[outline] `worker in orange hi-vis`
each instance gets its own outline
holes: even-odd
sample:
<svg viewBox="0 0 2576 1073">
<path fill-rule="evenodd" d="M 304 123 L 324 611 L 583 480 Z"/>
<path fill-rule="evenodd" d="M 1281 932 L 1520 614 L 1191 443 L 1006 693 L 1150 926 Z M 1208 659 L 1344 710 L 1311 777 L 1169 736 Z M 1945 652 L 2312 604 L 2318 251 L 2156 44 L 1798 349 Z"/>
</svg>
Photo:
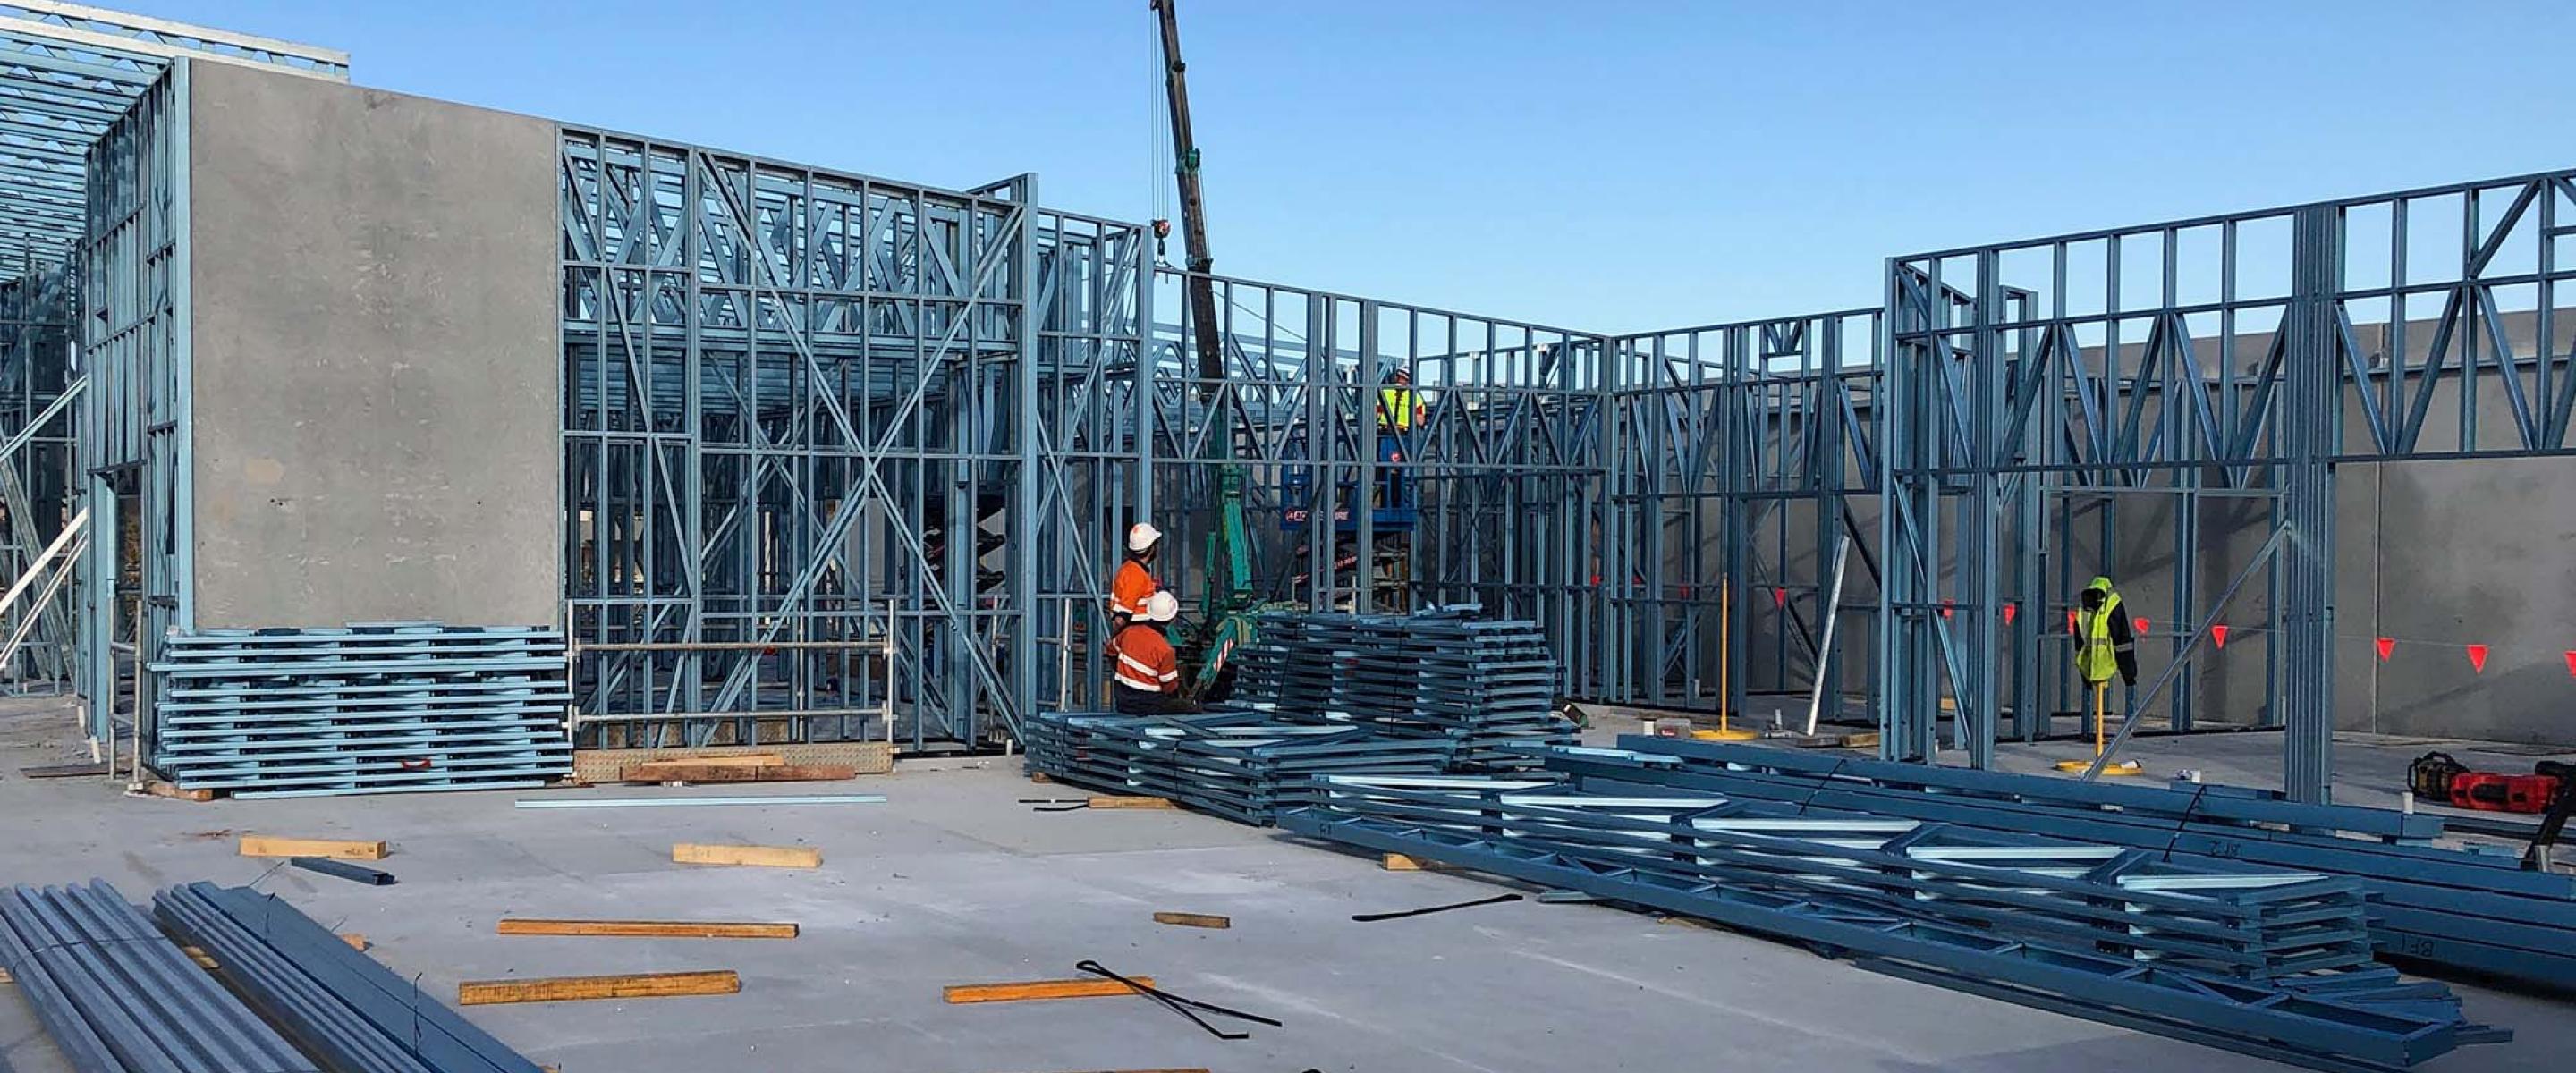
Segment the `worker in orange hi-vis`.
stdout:
<svg viewBox="0 0 2576 1073">
<path fill-rule="evenodd" d="M 1164 534 L 1147 522 L 1138 522 L 1129 529 L 1126 540 L 1126 555 L 1113 577 L 1109 602 L 1109 609 L 1113 636 L 1143 612 L 1147 600 L 1162 589 L 1151 570 Z"/>
<path fill-rule="evenodd" d="M 1114 641 L 1113 707 L 1120 713 L 1136 715 L 1189 713 L 1199 710 L 1180 695 L 1181 685 L 1176 653 L 1164 635 L 1164 628 L 1178 617 L 1178 598 L 1168 591 L 1158 591 L 1147 599 L 1140 615 L 1123 628 Z"/>
</svg>

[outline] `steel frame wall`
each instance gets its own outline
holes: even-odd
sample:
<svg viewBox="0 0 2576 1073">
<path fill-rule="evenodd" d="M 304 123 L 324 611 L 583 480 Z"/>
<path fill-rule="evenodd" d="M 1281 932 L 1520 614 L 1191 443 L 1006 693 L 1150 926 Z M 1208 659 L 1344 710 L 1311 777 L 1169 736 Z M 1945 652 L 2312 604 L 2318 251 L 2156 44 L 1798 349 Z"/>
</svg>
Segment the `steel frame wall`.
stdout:
<svg viewBox="0 0 2576 1073">
<path fill-rule="evenodd" d="M 1835 618 L 1839 637 L 1822 672 L 1815 661 L 1837 547 L 1846 536 L 1852 541 L 1841 608 L 1847 615 L 1871 609 L 1877 571 L 1874 528 L 1865 522 L 1877 493 L 1879 309 L 1854 310 L 1642 333 L 1613 341 L 1621 364 L 1616 503 L 1630 539 L 1612 549 L 1624 565 L 1609 572 L 1615 638 L 1608 648 L 1624 664 L 1601 699 L 1676 708 L 1710 707 L 1723 681 L 1727 710 L 1742 711 L 1748 694 L 1804 689 L 1821 674 L 1833 687 L 1832 714 L 1856 667 L 1866 690 L 1870 617 Z"/>
<path fill-rule="evenodd" d="M 1620 523 L 1607 500 L 1611 435 L 1606 338 L 1573 330 L 1226 277 L 1212 277 L 1227 376 L 1217 382 L 1199 378 L 1189 354 L 1195 326 L 1179 296 L 1190 274 L 1162 268 L 1154 305 L 1182 311 L 1182 320 L 1154 331 L 1150 516 L 1171 534 L 1157 574 L 1189 598 L 1203 585 L 1217 482 L 1229 468 L 1243 475 L 1255 546 L 1250 557 L 1255 585 L 1264 595 L 1320 610 L 1385 611 L 1473 602 L 1496 616 L 1541 621 L 1555 642 L 1567 693 L 1586 694 L 1607 688 L 1605 656 L 1589 639 L 1607 630 L 1598 537 Z M 1375 410 L 1380 391 L 1399 369 L 1410 375 L 1424 411 L 1405 451 L 1382 452 Z M 1387 482 L 1410 483 L 1419 520 L 1386 506 Z"/>
<path fill-rule="evenodd" d="M 913 748 L 995 744 L 1041 705 L 1087 707 L 1103 687 L 1101 594 L 1126 523 L 1150 517 L 1174 535 L 1160 573 L 1190 597 L 1203 586 L 1216 481 L 1243 476 L 1259 585 L 1308 607 L 1376 610 L 1467 601 L 1547 627 L 1570 696 L 1703 707 L 1728 637 L 1729 700 L 1814 683 L 1875 693 L 1888 756 L 1990 764 L 1999 741 L 2035 738 L 2076 701 L 2053 620 L 2117 543 L 2123 502 L 2158 495 L 2176 510 L 2170 670 L 2127 706 L 2124 738 L 2151 708 L 2177 732 L 2202 728 L 2191 657 L 2224 601 L 2260 591 L 2270 705 L 2235 718 L 2289 727 L 2285 786 L 2321 799 L 2331 721 L 2331 477 L 2342 462 L 2563 455 L 2576 389 L 2562 305 L 2576 173 L 2555 173 L 1891 259 L 1883 307 L 1615 336 L 1215 276 L 1228 377 L 1196 377 L 1184 272 L 1149 264 L 1142 226 L 1039 208 L 1034 177 L 947 191 L 579 127 L 562 128 L 566 625 L 577 645 L 684 645 L 684 650 L 578 652 L 574 703 L 589 744 L 891 737 Z M 141 563 L 92 556 L 85 692 L 115 689 L 111 650 L 135 623 L 98 605 L 140 596 L 146 635 L 189 622 L 185 287 L 184 64 L 108 134 L 91 220 L 89 361 L 102 387 L 85 405 L 82 474 L 102 534 L 131 511 Z M 2225 500 L 2270 519 L 2251 562 L 2199 563 L 2195 513 Z M 1401 456 L 1382 454 L 1373 403 L 1395 369 L 1408 370 L 1427 412 Z M 1815 666 L 1833 549 L 1853 543 L 1836 655 Z M 1418 515 L 1372 509 L 1371 494 L 1392 478 L 1415 488 Z M 2479 422 L 2482 396 L 2511 416 Z"/>
<path fill-rule="evenodd" d="M 2561 351 L 2575 304 L 2576 173 L 2558 172 L 1892 258 L 1888 273 L 1891 426 L 1881 536 L 1890 572 L 1880 600 L 1883 752 L 1897 759 L 1932 759 L 1943 744 L 1940 699 L 1957 698 L 1945 743 L 1988 767 L 2008 704 L 2045 713 L 2066 695 L 2065 658 L 2006 659 L 2051 651 L 2054 621 L 2095 567 L 2070 555 L 2076 527 L 2099 525 L 2100 559 L 2110 559 L 2121 501 L 2169 496 L 2178 512 L 2173 622 L 2166 672 L 2123 705 L 2123 740 L 2155 703 L 2178 730 L 2192 727 L 2192 666 L 2217 615 L 2258 581 L 2268 590 L 2266 718 L 2286 728 L 2284 788 L 2296 800 L 2326 801 L 2333 720 L 2333 470 L 2342 463 L 2563 456 L 2576 395 L 2576 347 Z M 2195 561 L 2195 514 L 2225 496 L 2270 508 L 2269 538 L 2249 557 L 2215 572 Z M 2481 397 L 2504 399 L 2508 423 L 2480 422 Z M 2026 611 L 2007 627 L 1998 611 L 2009 603 Z"/>
<path fill-rule="evenodd" d="M 802 649 L 780 658 L 762 649 L 604 653 L 576 666 L 578 708 L 606 742 L 645 744 L 675 731 L 693 742 L 884 733 L 853 720 L 878 711 L 886 688 L 906 689 L 912 740 L 984 741 L 986 712 L 1012 727 L 1034 697 L 1033 589 L 1009 585 L 995 545 L 1033 551 L 1036 532 L 1012 530 L 1036 515 L 1037 365 L 1030 313 L 1036 231 L 1032 176 L 954 193 L 570 127 L 563 136 L 567 604 L 572 637 L 590 643 L 849 643 L 857 652 L 896 637 L 898 688 L 843 652 Z"/>
</svg>

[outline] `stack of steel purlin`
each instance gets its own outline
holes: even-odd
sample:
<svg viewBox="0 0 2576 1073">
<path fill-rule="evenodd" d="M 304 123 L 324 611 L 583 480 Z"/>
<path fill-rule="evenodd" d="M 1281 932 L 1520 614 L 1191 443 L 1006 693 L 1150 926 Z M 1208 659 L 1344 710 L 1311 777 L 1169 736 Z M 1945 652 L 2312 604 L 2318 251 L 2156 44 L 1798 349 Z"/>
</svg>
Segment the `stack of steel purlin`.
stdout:
<svg viewBox="0 0 2576 1073">
<path fill-rule="evenodd" d="M 2435 816 L 2356 807 L 2301 804 L 2243 788 L 2176 783 L 2169 787 L 2080 783 L 2067 779 L 1839 757 L 1742 745 L 1631 736 L 1620 739 L 1621 750 L 1578 750 L 1551 757 L 1550 766 L 1588 777 L 1832 808 L 2142 848 L 2179 861 L 2243 861 L 2349 877 L 2371 894 L 2371 934 L 2383 956 L 2452 967 L 2558 989 L 2576 991 L 2576 876 L 2525 868 L 2518 854 L 2435 844 L 2444 827 Z"/>
<path fill-rule="evenodd" d="M 1528 764 L 1526 757 L 1504 745 L 1572 741 L 1572 725 L 1554 713 L 1557 669 L 1537 622 L 1475 619 L 1473 608 L 1451 608 L 1404 615 L 1274 612 L 1259 616 L 1257 641 L 1234 652 L 1235 690 L 1228 708 L 1275 714 L 1291 721 L 1359 725 L 1390 736 L 1437 739 L 1453 744 L 1452 769 L 1501 770 Z"/>
<path fill-rule="evenodd" d="M 0 896 L 0 959 L 68 1062 L 83 1073 L 184 1070 L 190 1073 L 318 1073 L 323 1067 L 300 1053 L 161 932 L 109 884 L 100 880 L 78 887 L 17 887 Z"/>
<path fill-rule="evenodd" d="M 1277 809 L 1294 801 L 1306 776 L 1333 773 L 1426 773 L 1507 770 L 1536 762 L 1511 746 L 1570 742 L 1573 727 L 1552 711 L 1555 669 L 1535 622 L 1474 620 L 1471 607 L 1398 616 L 1276 612 L 1260 615 L 1259 640 L 1234 651 L 1235 691 L 1225 706 L 1201 716 L 1137 716 L 1043 711 L 1023 728 L 1031 769 L 1080 785 L 1171 799 L 1246 823 L 1267 824 Z"/>
<path fill-rule="evenodd" d="M 154 912 L 171 933 L 199 947 L 217 963 L 226 979 L 293 1039 L 328 1061 L 330 1069 L 355 1073 L 539 1073 L 539 1067 L 272 894 L 200 882 L 166 888 L 154 895 Z"/>
<path fill-rule="evenodd" d="M 155 714 L 151 762 L 182 788 L 223 789 L 245 798 L 447 789 L 532 787 L 570 774 L 571 745 L 566 729 L 565 642 L 560 630 L 409 623 L 357 623 L 348 628 L 205 632 L 167 637 L 162 660 L 150 666 L 166 680 Z"/>
<path fill-rule="evenodd" d="M 1452 748 L 1443 741 L 1388 736 L 1360 727 L 1285 723 L 1263 714 L 1236 712 L 1167 717 L 1044 712 L 1025 726 L 1029 765 L 1052 778 L 1120 793 L 1164 797 L 1248 824 L 1267 825 L 1278 806 L 1293 798 L 1309 776 L 1332 773 L 1437 772 L 1447 763 Z"/>
<path fill-rule="evenodd" d="M 2400 1069 L 2470 1043 L 2499 1041 L 2510 1034 L 2466 1022 L 2455 997 L 2440 985 L 2406 980 L 2369 962 L 2360 885 L 2351 879 L 2254 865 L 2171 861 L 2142 850 L 1699 793 L 1611 780 L 1554 781 L 1554 770 L 1536 778 L 1321 776 L 1312 801 L 1278 816 L 1281 828 L 1369 849 L 1394 852 L 1798 940 L 1884 973 L 2324 1070 Z"/>
</svg>

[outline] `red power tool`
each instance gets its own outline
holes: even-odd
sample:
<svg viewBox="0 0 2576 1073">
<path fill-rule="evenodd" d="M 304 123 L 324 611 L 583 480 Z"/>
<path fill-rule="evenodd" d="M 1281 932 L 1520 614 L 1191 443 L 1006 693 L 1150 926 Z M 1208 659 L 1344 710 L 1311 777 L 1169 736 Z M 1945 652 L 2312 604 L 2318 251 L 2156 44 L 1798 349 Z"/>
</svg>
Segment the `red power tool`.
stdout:
<svg viewBox="0 0 2576 1073">
<path fill-rule="evenodd" d="M 2570 765 L 2544 761 L 2535 766 L 2533 774 L 2521 775 L 2473 771 L 2446 753 L 2431 751 L 2408 766 L 2409 785 L 2418 797 L 2464 809 L 2532 814 L 2545 813 L 2569 787 L 2573 775 Z"/>
<path fill-rule="evenodd" d="M 2537 762 L 2531 775 L 2515 775 L 2472 771 L 2446 753 L 2427 753 L 2408 766 L 2408 782 L 2416 797 L 2465 809 L 2544 815 L 2524 855 L 2525 868 L 2548 868 L 2547 848 L 2559 842 L 2571 818 L 2576 818 L 2576 764 L 2552 761 Z"/>
</svg>

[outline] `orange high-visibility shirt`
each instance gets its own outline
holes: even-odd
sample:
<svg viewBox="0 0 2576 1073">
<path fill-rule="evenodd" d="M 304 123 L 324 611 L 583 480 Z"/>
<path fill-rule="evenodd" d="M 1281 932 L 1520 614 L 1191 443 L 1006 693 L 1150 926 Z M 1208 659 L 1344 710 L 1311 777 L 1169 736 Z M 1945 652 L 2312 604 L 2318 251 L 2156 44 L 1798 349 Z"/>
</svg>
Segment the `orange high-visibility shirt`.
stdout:
<svg viewBox="0 0 2576 1073">
<path fill-rule="evenodd" d="M 1135 559 L 1130 558 L 1123 561 L 1113 577 L 1109 606 L 1112 612 L 1132 616 L 1141 615 L 1148 599 L 1159 589 L 1159 585 L 1144 565 Z"/>
<path fill-rule="evenodd" d="M 1141 691 L 1161 693 L 1177 688 L 1179 674 L 1176 654 L 1158 627 L 1151 623 L 1138 622 L 1130 625 L 1116 637 L 1113 646 L 1116 662 L 1114 678 L 1118 684 Z"/>
</svg>

